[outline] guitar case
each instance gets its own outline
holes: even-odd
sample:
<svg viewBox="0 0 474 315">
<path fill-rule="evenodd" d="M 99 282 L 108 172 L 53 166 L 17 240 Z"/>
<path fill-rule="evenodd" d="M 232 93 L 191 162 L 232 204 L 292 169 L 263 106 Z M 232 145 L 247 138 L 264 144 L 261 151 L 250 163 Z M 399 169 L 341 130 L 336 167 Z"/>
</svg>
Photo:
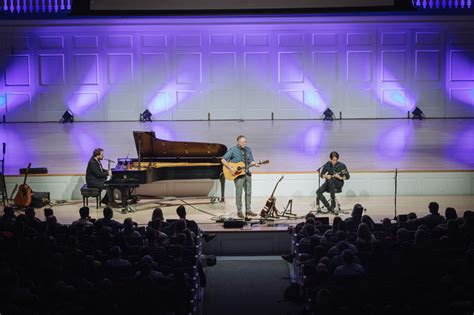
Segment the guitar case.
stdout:
<svg viewBox="0 0 474 315">
<path fill-rule="evenodd" d="M 51 204 L 50 193 L 51 192 L 33 192 L 32 195 L 32 199 L 31 206 L 35 208 L 41 208 L 47 206 Z"/>
</svg>

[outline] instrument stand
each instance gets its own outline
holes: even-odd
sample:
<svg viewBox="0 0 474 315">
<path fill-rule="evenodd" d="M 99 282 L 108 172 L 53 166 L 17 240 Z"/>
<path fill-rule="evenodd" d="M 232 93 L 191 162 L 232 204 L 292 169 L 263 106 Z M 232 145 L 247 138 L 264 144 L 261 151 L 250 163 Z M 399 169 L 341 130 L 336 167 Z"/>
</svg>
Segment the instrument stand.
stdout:
<svg viewBox="0 0 474 315">
<path fill-rule="evenodd" d="M 288 203 L 284 208 L 284 210 L 282 214 L 281 213 L 281 217 L 291 218 L 292 217 L 296 217 L 297 215 L 292 212 L 293 201 L 291 198 L 288 202 Z"/>
<path fill-rule="evenodd" d="M 266 217 L 266 219 L 271 218 L 277 218 L 277 219 L 279 218 L 278 213 L 273 205 L 268 211 L 268 213 Z"/>
<path fill-rule="evenodd" d="M 395 169 L 394 182 L 394 189 L 395 187 L 394 196 L 394 220 L 398 220 L 397 205 L 397 195 L 398 177 L 398 169 Z"/>
</svg>

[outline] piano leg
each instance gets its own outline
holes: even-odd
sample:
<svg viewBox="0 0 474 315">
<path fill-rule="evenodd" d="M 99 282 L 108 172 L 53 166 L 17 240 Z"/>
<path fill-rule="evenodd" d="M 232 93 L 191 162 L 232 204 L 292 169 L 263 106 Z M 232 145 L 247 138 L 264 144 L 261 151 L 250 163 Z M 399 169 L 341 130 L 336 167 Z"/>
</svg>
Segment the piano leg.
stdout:
<svg viewBox="0 0 474 315">
<path fill-rule="evenodd" d="M 224 176 L 224 173 L 221 173 L 220 176 L 221 191 L 221 195 L 220 202 L 225 202 L 225 182 L 226 180 Z"/>
</svg>

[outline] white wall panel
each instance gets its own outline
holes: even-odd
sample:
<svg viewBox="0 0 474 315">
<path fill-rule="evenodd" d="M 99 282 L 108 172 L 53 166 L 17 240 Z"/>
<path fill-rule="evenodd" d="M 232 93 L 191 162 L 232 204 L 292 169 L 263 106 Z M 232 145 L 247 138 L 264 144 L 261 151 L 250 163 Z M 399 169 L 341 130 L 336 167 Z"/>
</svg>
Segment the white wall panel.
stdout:
<svg viewBox="0 0 474 315">
<path fill-rule="evenodd" d="M 46 20 L 33 20 L 12 29 L 10 24 L 0 21 L 1 51 L 0 92 L 5 95 L 31 95 L 22 113 L 5 109 L 8 121 L 57 121 L 64 110 L 71 107 L 80 108 L 78 98 L 92 103 L 90 112 L 77 113 L 77 119 L 134 120 L 145 109 L 152 109 L 154 119 L 207 119 L 209 112 L 214 119 L 270 119 L 273 112 L 275 119 L 292 118 L 296 119 L 319 118 L 326 106 L 348 118 L 386 118 L 405 117 L 407 111 L 418 105 L 428 117 L 474 117 L 474 22 L 463 18 L 456 23 L 437 16 L 426 16 L 420 19 L 403 16 L 384 17 L 384 24 L 377 15 L 361 17 L 331 17 L 266 18 L 257 20 L 250 18 L 205 18 L 202 23 L 190 23 L 190 19 L 143 19 L 76 20 L 72 19 L 50 23 Z"/>
</svg>

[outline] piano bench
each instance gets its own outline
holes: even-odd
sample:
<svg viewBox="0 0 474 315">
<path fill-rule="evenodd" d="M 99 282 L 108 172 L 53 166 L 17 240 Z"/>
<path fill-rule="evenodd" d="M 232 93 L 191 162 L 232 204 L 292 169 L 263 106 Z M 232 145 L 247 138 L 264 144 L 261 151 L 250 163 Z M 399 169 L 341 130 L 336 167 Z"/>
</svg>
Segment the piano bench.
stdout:
<svg viewBox="0 0 474 315">
<path fill-rule="evenodd" d="M 96 207 L 98 210 L 100 203 L 101 194 L 101 190 L 100 188 L 96 188 L 88 187 L 87 184 L 84 184 L 81 188 L 81 194 L 83 198 L 83 206 L 88 206 L 88 200 L 90 197 L 95 198 L 96 198 Z"/>
</svg>

